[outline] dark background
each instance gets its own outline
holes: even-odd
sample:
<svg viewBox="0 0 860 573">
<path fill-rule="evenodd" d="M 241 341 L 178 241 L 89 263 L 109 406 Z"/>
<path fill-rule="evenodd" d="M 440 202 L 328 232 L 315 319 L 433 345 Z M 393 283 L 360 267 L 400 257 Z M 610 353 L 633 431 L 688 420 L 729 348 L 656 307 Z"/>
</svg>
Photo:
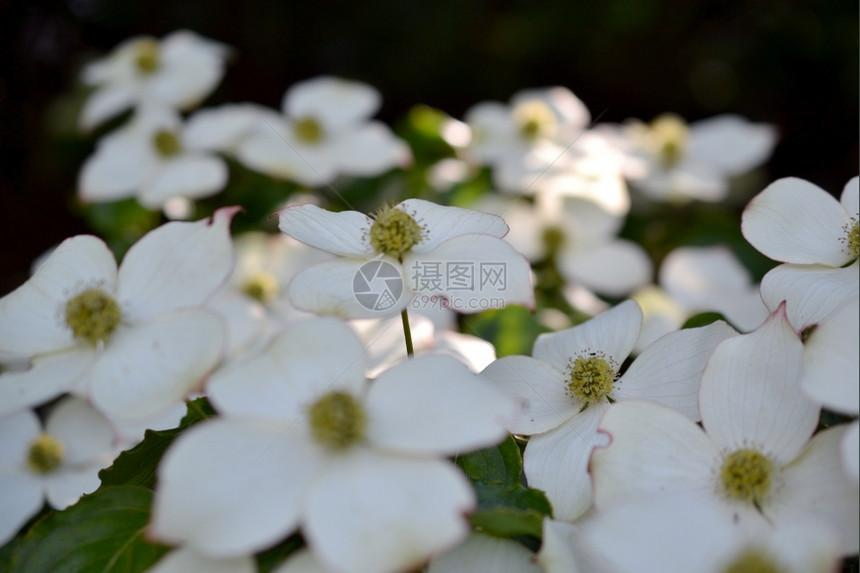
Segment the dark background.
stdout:
<svg viewBox="0 0 860 573">
<path fill-rule="evenodd" d="M 149 34 L 159 37 L 183 27 L 232 46 L 236 53 L 221 86 L 203 105 L 246 100 L 277 107 L 286 88 L 297 80 L 329 73 L 366 81 L 379 88 L 385 98 L 380 117 L 391 124 L 404 117 L 411 106 L 424 102 L 459 118 L 470 105 L 487 99 L 506 100 L 520 88 L 566 85 L 603 121 L 621 121 L 631 116 L 647 120 L 667 110 L 694 120 L 728 111 L 779 126 L 782 140 L 768 166 L 770 180 L 790 175 L 805 178 L 837 195 L 858 169 L 858 2 L 762 0 L 748 2 L 641 0 L 608 0 L 603 2 L 447 0 L 419 4 L 398 0 L 291 2 L 249 0 L 244 2 L 69 0 L 62 2 L 0 2 L 0 259 L 0 294 L 24 282 L 33 258 L 68 236 L 89 231 L 73 208 L 76 172 L 92 149 L 94 139 L 75 133 L 74 121 L 83 93 L 74 86 L 82 62 L 105 53 L 130 35 Z"/>
</svg>

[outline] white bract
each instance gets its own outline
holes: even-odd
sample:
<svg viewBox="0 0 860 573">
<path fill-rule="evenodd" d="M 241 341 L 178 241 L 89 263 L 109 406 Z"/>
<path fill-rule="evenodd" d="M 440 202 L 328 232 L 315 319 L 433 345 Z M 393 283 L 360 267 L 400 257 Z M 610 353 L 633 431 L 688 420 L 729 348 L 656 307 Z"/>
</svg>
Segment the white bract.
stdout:
<svg viewBox="0 0 860 573">
<path fill-rule="evenodd" d="M 118 270 L 115 257 L 101 239 L 83 234 L 66 240 L 52 253 L 25 284 L 0 300 L 0 352 L 33 358 L 29 370 L 0 375 L 0 415 L 39 404 L 67 391 L 93 398 L 95 405 L 113 419 L 145 419 L 171 408 L 197 387 L 222 356 L 225 339 L 222 320 L 201 306 L 227 277 L 232 267 L 232 246 L 229 227 L 235 208 L 217 210 L 212 220 L 168 223 L 147 234 L 129 250 Z"/>
<path fill-rule="evenodd" d="M 730 177 L 744 173 L 764 163 L 769 157 L 778 137 L 775 128 L 767 124 L 754 124 L 737 115 L 722 115 L 688 124 L 675 114 L 663 114 L 648 124 L 633 120 L 624 126 L 602 125 L 597 129 L 613 139 L 626 157 L 623 169 L 626 177 L 642 192 L 653 199 L 679 202 L 694 199 L 712 202 L 722 201 L 728 193 Z"/>
<path fill-rule="evenodd" d="M 207 96 L 222 79 L 228 48 L 222 44 L 204 38 L 190 31 L 185 30 L 172 33 L 161 40 L 146 36 L 132 38 L 119 45 L 110 55 L 89 64 L 83 69 L 82 82 L 97 89 L 85 102 L 79 121 L 81 128 L 88 130 L 129 108 L 143 103 L 166 106 L 174 109 L 185 110 L 195 106 Z"/>
<path fill-rule="evenodd" d="M 68 397 L 54 405 L 47 417 L 43 428 L 37 416 L 31 410 L 23 410 L 0 418 L 0 518 L 0 545 L 5 544 L 19 528 L 41 509 L 45 499 L 55 509 L 61 510 L 77 502 L 82 495 L 96 490 L 99 485 L 98 471 L 109 465 L 118 451 L 114 432 L 109 421 L 90 405 L 81 399 Z"/>
<path fill-rule="evenodd" d="M 748 204 L 743 214 L 742 229 L 745 238 L 757 249 L 768 257 L 786 263 L 771 270 L 762 280 L 761 291 L 764 302 L 773 311 L 783 300 L 787 301 L 787 312 L 792 325 L 799 331 L 819 322 L 845 301 L 857 296 L 860 291 L 860 274 L 858 270 L 858 222 L 860 215 L 860 179 L 855 177 L 848 182 L 843 190 L 840 201 L 813 184 L 797 178 L 785 178 L 772 183 Z"/>
<path fill-rule="evenodd" d="M 621 377 L 619 370 L 639 337 L 642 313 L 635 301 L 627 301 L 584 323 L 562 332 L 540 335 L 535 343 L 532 357 L 510 356 L 499 359 L 482 371 L 482 377 L 504 388 L 527 404 L 522 414 L 508 429 L 515 434 L 531 435 L 524 454 L 524 470 L 530 486 L 543 490 L 552 504 L 554 518 L 573 521 L 591 505 L 592 490 L 587 468 L 592 448 L 603 443 L 598 427 L 601 417 L 613 401 L 644 398 L 676 408 L 691 420 L 698 420 L 697 397 L 699 378 L 712 349 L 720 342 L 736 333 L 723 322 L 668 334 L 644 350 Z"/>
<path fill-rule="evenodd" d="M 331 182 L 337 175 L 374 176 L 411 162 L 411 153 L 407 145 L 395 136 L 385 124 L 368 119 L 379 109 L 381 97 L 376 89 L 366 84 L 328 76 L 322 76 L 294 84 L 284 95 L 281 113 L 266 109 L 260 112 L 260 119 L 253 132 L 238 145 L 236 152 L 238 159 L 251 169 L 309 186 L 319 186 Z"/>
<path fill-rule="evenodd" d="M 132 121 L 99 141 L 95 152 L 83 165 L 78 182 L 79 197 L 84 201 L 111 201 L 134 196 L 144 206 L 151 209 L 162 209 L 172 199 L 205 197 L 217 193 L 227 184 L 228 170 L 223 158 L 196 146 L 187 140 L 181 118 L 171 109 L 146 105 L 140 108 Z"/>
<path fill-rule="evenodd" d="M 436 205 L 425 200 L 410 199 L 393 206 L 380 209 L 373 218 L 355 211 L 334 213 L 312 205 L 289 207 L 279 212 L 279 228 L 289 235 L 311 246 L 339 255 L 338 259 L 315 265 L 298 274 L 290 284 L 289 293 L 293 304 L 300 309 L 352 318 L 371 318 L 401 312 L 416 295 L 445 297 L 449 308 L 462 313 L 472 313 L 513 303 L 533 307 L 534 299 L 528 262 L 501 238 L 507 233 L 508 227 L 500 217 L 466 209 Z"/>
<path fill-rule="evenodd" d="M 523 545 L 515 540 L 496 537 L 487 534 L 474 532 L 465 541 L 450 551 L 432 560 L 426 573 L 542 573 L 544 569 L 534 562 L 535 555 Z"/>
<path fill-rule="evenodd" d="M 334 318 L 308 320 L 284 332 L 260 355 L 217 372 L 208 384 L 210 399 L 223 418 L 200 423 L 181 436 L 166 454 L 160 467 L 150 535 L 165 542 L 180 542 L 209 557 L 230 557 L 258 551 L 284 538 L 299 526 L 316 559 L 333 571 L 397 571 L 412 568 L 463 540 L 471 530 L 464 514 L 476 508 L 475 494 L 463 473 L 444 457 L 496 444 L 506 436 L 504 425 L 517 413 L 519 405 L 453 359 L 439 356 L 416 358 L 386 371 L 370 383 L 365 378 L 365 349 L 349 327 Z"/>
<path fill-rule="evenodd" d="M 595 450 L 591 460 L 595 505 L 599 511 L 612 504 L 645 496 L 676 494 L 702 498 L 703 502 L 721 505 L 739 530 L 752 532 L 763 518 L 775 528 L 807 520 L 823 523 L 835 533 L 834 542 L 840 555 L 856 554 L 858 547 L 858 488 L 843 472 L 839 445 L 847 430 L 845 425 L 828 428 L 809 439 L 818 424 L 819 409 L 799 391 L 803 347 L 799 337 L 790 326 L 782 305 L 760 328 L 749 334 L 729 338 L 714 349 L 702 376 L 699 404 L 704 431 L 689 418 L 652 401 L 631 401 L 611 406 L 599 426 L 612 440 L 608 448 Z"/>
</svg>

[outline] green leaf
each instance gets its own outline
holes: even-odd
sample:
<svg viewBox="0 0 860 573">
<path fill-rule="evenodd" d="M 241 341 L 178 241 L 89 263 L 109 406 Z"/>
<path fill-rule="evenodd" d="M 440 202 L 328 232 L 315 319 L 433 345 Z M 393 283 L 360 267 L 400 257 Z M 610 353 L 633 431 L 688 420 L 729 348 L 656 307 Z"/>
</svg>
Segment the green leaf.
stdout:
<svg viewBox="0 0 860 573">
<path fill-rule="evenodd" d="M 160 431 L 146 430 L 143 441 L 131 449 L 121 453 L 114 461 L 111 466 L 100 471 L 99 476 L 102 483 L 101 487 L 124 485 L 133 485 L 145 487 L 151 489 L 155 487 L 155 475 L 159 461 L 169 446 L 187 426 L 206 418 L 215 413 L 204 397 L 199 399 L 189 402 L 187 411 L 178 428 Z"/>
<path fill-rule="evenodd" d="M 292 554 L 304 546 L 304 540 L 300 534 L 294 534 L 275 546 L 256 555 L 256 559 L 259 573 L 269 573 L 279 566 Z"/>
<path fill-rule="evenodd" d="M 507 487 L 511 487 L 521 483 L 522 460 L 519 448 L 512 437 L 508 436 L 506 440 L 497 446 L 458 456 L 454 460 L 464 471 L 472 482 L 497 482 Z"/>
<path fill-rule="evenodd" d="M 507 537 L 525 535 L 541 538 L 543 517 L 552 515 L 551 506 L 542 491 L 518 485 L 514 487 L 506 487 L 499 483 L 483 483 L 479 482 L 474 484 L 478 499 L 479 509 L 469 517 L 472 525 L 478 529 L 493 535 Z"/>
<path fill-rule="evenodd" d="M 144 531 L 149 521 L 152 492 L 141 487 L 111 487 L 83 497 L 77 504 L 63 511 L 50 514 L 31 529 L 13 555 L 9 569 L 10 573 L 57 573 L 96 572 L 129 573 L 145 571 L 170 549 L 145 540 Z"/>
<path fill-rule="evenodd" d="M 685 323 L 682 325 L 682 329 L 695 328 L 709 325 L 718 320 L 726 321 L 725 317 L 721 314 L 717 312 L 704 312 L 695 315 L 687 319 Z"/>
</svg>

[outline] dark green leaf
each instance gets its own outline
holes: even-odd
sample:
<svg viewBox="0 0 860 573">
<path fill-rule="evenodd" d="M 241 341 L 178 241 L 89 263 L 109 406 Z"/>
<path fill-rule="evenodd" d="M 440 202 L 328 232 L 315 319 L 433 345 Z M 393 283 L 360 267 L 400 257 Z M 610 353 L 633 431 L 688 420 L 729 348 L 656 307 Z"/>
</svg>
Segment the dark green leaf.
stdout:
<svg viewBox="0 0 860 573">
<path fill-rule="evenodd" d="M 31 529 L 14 553 L 9 569 L 10 573 L 66 573 L 87 572 L 134 573 L 144 571 L 153 565 L 169 548 L 151 543 L 145 539 L 144 532 L 149 520 L 152 491 L 139 487 L 109 487 L 84 497 L 75 505 L 63 511 L 50 514 Z"/>
<path fill-rule="evenodd" d="M 522 460 L 519 449 L 513 438 L 510 436 L 497 446 L 456 457 L 454 461 L 462 468 L 472 482 L 499 482 L 508 488 L 519 484 L 522 471 Z"/>
<path fill-rule="evenodd" d="M 540 538 L 542 534 L 542 523 L 544 516 L 551 516 L 551 507 L 543 492 L 522 486 L 506 487 L 497 483 L 474 483 L 478 499 L 479 509 L 469 517 L 473 526 L 489 534 L 506 537 L 524 535 Z"/>
<path fill-rule="evenodd" d="M 256 555 L 256 559 L 259 573 L 269 573 L 279 566 L 293 553 L 304 546 L 304 541 L 300 534 L 295 534 L 273 547 Z"/>
<path fill-rule="evenodd" d="M 709 325 L 719 320 L 727 321 L 722 314 L 715 312 L 704 312 L 695 315 L 687 319 L 685 323 L 683 324 L 682 329 L 695 328 Z"/>
</svg>

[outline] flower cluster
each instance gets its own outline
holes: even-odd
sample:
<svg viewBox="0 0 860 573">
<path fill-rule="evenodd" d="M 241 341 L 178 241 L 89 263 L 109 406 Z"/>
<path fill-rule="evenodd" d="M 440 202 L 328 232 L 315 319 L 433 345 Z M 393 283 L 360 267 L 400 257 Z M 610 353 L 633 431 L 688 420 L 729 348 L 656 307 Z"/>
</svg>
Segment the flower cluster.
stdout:
<svg viewBox="0 0 860 573">
<path fill-rule="evenodd" d="M 381 105 L 379 91 L 358 81 L 326 76 L 299 81 L 287 90 L 279 112 L 253 103 L 227 103 L 185 114 L 210 94 L 223 76 L 228 47 L 183 30 L 163 39 L 133 38 L 82 71 L 91 91 L 78 120 L 85 132 L 112 120 L 79 172 L 78 191 L 84 215 L 103 234 L 69 237 L 34 264 L 30 279 L 0 299 L 0 538 L 12 571 L 105 569 L 122 562 L 128 571 L 298 572 L 492 572 L 763 571 L 827 572 L 858 553 L 860 502 L 858 199 L 860 177 L 847 182 L 840 199 L 795 177 L 777 180 L 757 194 L 734 178 L 764 164 L 775 143 L 775 127 L 728 115 L 688 123 L 669 113 L 652 121 L 593 125 L 586 105 L 565 87 L 524 90 L 504 103 L 479 102 L 460 121 L 435 111 L 419 123 L 444 156 L 426 152 L 409 121 L 396 133 L 372 117 Z M 677 241 L 660 250 L 644 239 L 648 229 L 698 220 L 699 210 L 730 213 L 729 190 L 750 199 L 742 215 L 725 219 L 777 267 L 753 270 L 725 242 Z"/>
</svg>

